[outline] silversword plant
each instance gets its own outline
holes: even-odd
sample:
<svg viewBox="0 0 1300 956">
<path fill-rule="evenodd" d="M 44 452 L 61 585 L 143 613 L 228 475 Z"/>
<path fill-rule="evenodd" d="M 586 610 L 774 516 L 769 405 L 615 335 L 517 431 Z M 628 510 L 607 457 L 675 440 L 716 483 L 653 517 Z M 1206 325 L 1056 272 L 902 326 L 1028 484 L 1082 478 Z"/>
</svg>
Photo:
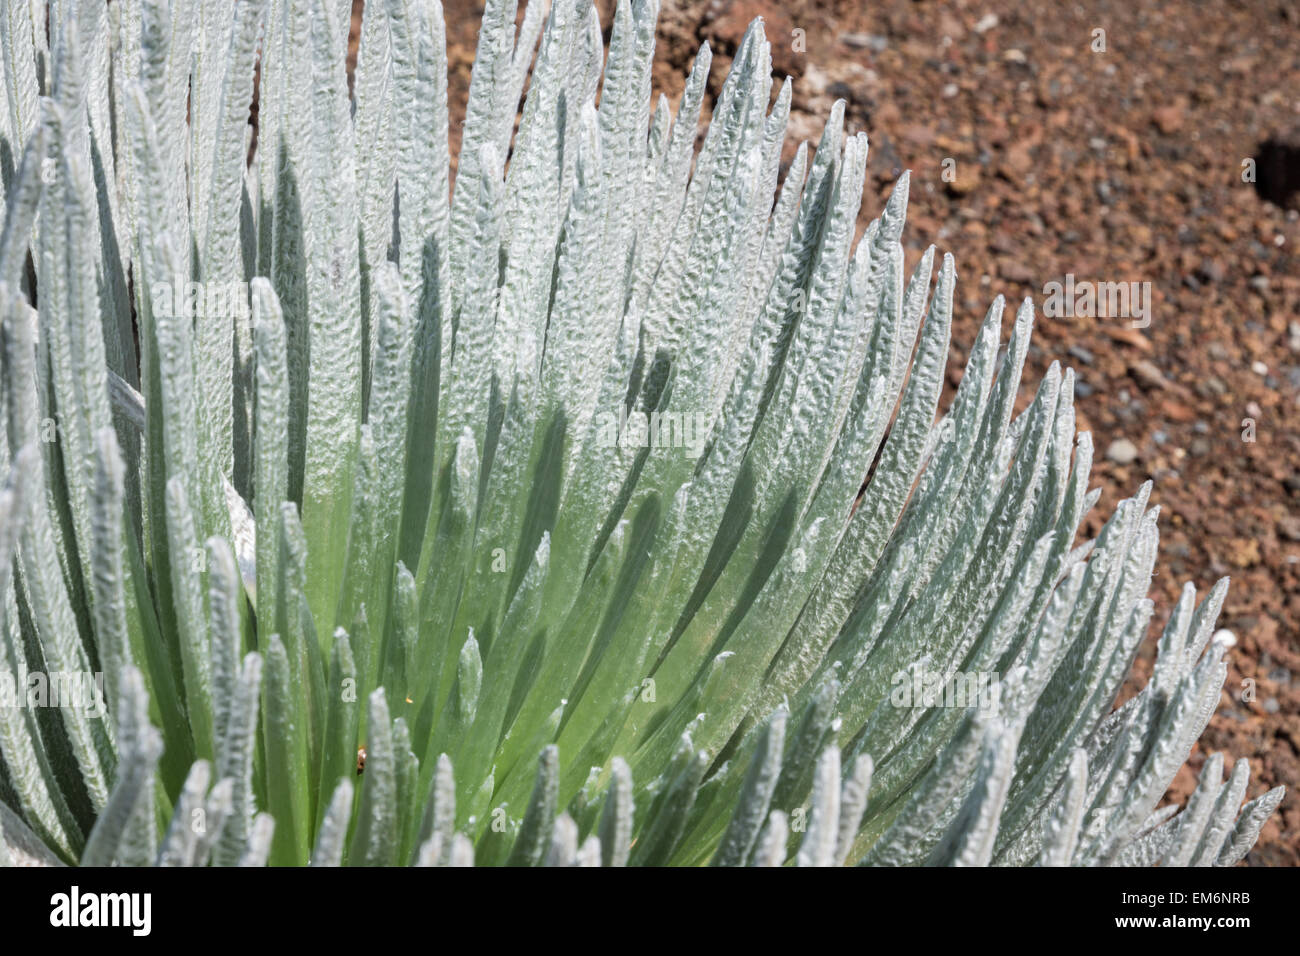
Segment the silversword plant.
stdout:
<svg viewBox="0 0 1300 956">
<path fill-rule="evenodd" d="M 835 106 L 819 141 L 780 164 L 792 88 L 775 91 L 761 23 L 745 34 L 696 152 L 711 53 L 701 48 L 676 111 L 650 94 L 657 0 L 620 3 L 607 50 L 591 0 L 529 4 L 516 31 L 516 0 L 487 0 L 451 191 L 444 22 L 438 0 L 367 0 L 354 78 L 345 69 L 351 0 L 14 0 L 0 14 L 4 83 L 0 160 L 6 210 L 1 238 L 0 667 L 12 673 L 102 673 L 107 716 L 82 707 L 0 707 L 0 855 L 15 863 L 419 865 L 1229 864 L 1241 860 L 1282 795 L 1279 788 L 1243 806 L 1249 767 L 1210 757 L 1187 807 L 1156 807 L 1218 703 L 1231 637 L 1214 631 L 1226 581 L 1198 605 L 1190 584 L 1171 613 L 1148 686 L 1121 707 L 1112 706 L 1149 622 L 1157 529 L 1146 486 L 1119 507 L 1095 540 L 1075 542 L 1089 493 L 1090 437 L 1075 434 L 1071 373 L 1052 366 L 1023 412 L 1014 414 L 1034 314 L 1027 301 L 1007 324 L 997 299 L 973 344 L 954 402 L 936 422 L 952 322 L 955 264 L 929 251 L 904 275 L 905 177 L 855 244 L 868 146 Z M 609 441 L 611 420 L 698 424 L 697 455 L 670 441 Z M 981 674 L 979 701 L 943 692 Z M 894 699 L 916 674 L 932 692 Z"/>
</svg>

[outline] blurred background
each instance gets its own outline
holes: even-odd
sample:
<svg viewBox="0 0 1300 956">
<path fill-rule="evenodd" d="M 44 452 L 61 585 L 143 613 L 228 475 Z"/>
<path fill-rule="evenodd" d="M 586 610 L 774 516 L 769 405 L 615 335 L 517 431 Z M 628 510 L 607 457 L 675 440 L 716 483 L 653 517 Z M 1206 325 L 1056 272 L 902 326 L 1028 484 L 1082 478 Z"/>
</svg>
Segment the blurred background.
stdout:
<svg viewBox="0 0 1300 956">
<path fill-rule="evenodd" d="M 1092 479 L 1104 492 L 1083 530 L 1093 536 L 1117 503 L 1154 478 L 1153 502 L 1161 506 L 1161 545 L 1152 593 L 1157 612 L 1124 696 L 1148 678 L 1155 642 L 1185 580 L 1203 593 L 1221 576 L 1233 579 L 1220 624 L 1238 636 L 1218 712 L 1171 789 L 1170 799 L 1186 800 L 1208 751 L 1252 762 L 1251 798 L 1280 783 L 1289 794 L 1246 861 L 1252 865 L 1300 865 L 1300 352 L 1300 5 L 1292 0 L 1095 0 L 1083 4 L 1049 0 L 662 0 L 654 81 L 675 107 L 697 48 L 707 40 L 714 53 L 711 90 L 715 95 L 750 20 L 764 18 L 776 75 L 794 80 L 786 160 L 804 138 L 814 145 L 835 99 L 845 99 L 847 129 L 869 134 L 869 172 L 859 228 L 878 215 L 899 174 L 911 170 L 908 269 L 930 243 L 955 255 L 959 275 L 948 393 L 950 401 L 979 323 L 994 296 L 1033 297 L 1040 310 L 1021 405 L 1054 359 L 1076 369 L 1079 430 L 1091 430 L 1097 452 Z M 1147 315 L 1042 315 L 1049 283 L 1066 283 L 1069 275 L 1077 285 L 1127 282 L 1150 295 Z M 483 5 L 472 0 L 445 0 L 454 158 Z M 608 40 L 613 0 L 597 0 Z"/>
</svg>

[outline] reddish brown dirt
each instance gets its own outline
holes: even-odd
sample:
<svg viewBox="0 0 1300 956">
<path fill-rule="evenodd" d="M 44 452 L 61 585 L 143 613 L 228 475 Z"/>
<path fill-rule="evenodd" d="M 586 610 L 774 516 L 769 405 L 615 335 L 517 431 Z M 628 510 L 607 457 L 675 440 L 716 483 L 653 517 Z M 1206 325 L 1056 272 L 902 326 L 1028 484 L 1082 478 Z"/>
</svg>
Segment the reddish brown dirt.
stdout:
<svg viewBox="0 0 1300 956">
<path fill-rule="evenodd" d="M 848 126 L 870 137 L 870 181 L 861 224 L 878 213 L 899 172 L 912 170 L 908 267 L 930 242 L 956 255 L 960 276 L 949 399 L 975 330 L 994 294 L 1044 300 L 1044 284 L 1072 273 L 1078 281 L 1152 283 L 1150 327 L 1134 329 L 1129 318 L 1039 318 L 1022 403 L 1053 359 L 1061 359 L 1078 372 L 1079 428 L 1093 433 L 1102 499 L 1083 529 L 1093 535 L 1119 500 L 1153 477 L 1163 539 L 1152 595 L 1158 611 L 1126 695 L 1149 676 L 1155 639 L 1186 579 L 1203 591 L 1224 574 L 1233 580 L 1221 623 L 1239 637 L 1218 712 L 1171 790 L 1172 799 L 1185 800 L 1208 751 L 1252 761 L 1251 798 L 1279 783 L 1290 791 L 1247 860 L 1254 865 L 1300 864 L 1300 514 L 1300 218 L 1243 181 L 1243 162 L 1257 156 L 1297 176 L 1296 153 L 1259 152 L 1270 135 L 1281 134 L 1300 148 L 1300 11 L 1286 0 L 1147 4 L 1103 0 L 1083 5 L 1050 0 L 918 2 L 911 0 L 664 0 L 654 82 L 674 103 L 700 41 L 713 45 L 715 93 L 747 23 L 764 16 L 777 72 L 795 76 L 790 153 L 799 139 L 815 140 L 835 98 L 846 99 Z M 453 152 L 457 148 L 481 5 L 449 0 L 445 7 L 449 42 Z M 602 21 L 608 28 L 610 1 L 601 0 Z"/>
</svg>

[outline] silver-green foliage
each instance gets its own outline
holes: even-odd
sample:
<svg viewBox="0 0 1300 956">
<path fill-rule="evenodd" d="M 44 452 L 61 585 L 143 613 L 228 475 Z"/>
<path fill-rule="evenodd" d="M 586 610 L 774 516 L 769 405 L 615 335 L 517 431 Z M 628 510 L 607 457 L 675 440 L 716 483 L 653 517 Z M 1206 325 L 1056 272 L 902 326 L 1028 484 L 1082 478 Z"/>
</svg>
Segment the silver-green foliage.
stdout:
<svg viewBox="0 0 1300 956">
<path fill-rule="evenodd" d="M 449 188 L 445 34 L 437 0 L 367 0 L 353 87 L 344 70 L 350 0 L 51 0 L 7 3 L 0 20 L 5 89 L 0 155 L 6 211 L 0 245 L 4 429 L 0 430 L 0 670 L 102 672 L 108 714 L 0 706 L 0 860 L 138 864 L 908 864 L 1235 863 L 1250 847 L 1281 789 L 1241 807 L 1249 770 L 1239 759 L 1227 784 L 1214 756 L 1186 810 L 1155 809 L 1218 702 L 1228 639 L 1211 640 L 1225 582 L 1198 606 L 1190 585 L 1169 620 L 1149 686 L 1117 711 L 1111 707 L 1148 623 L 1157 534 L 1147 486 L 1120 506 L 1095 541 L 1074 545 L 1089 494 L 1090 436 L 1075 436 L 1071 373 L 1052 366 L 1023 413 L 1013 414 L 1033 318 L 1024 302 L 1004 342 L 1002 299 L 991 306 L 947 415 L 935 421 L 948 350 L 956 271 L 931 251 L 903 275 L 907 176 L 855 246 L 868 147 L 835 107 L 815 152 L 803 145 L 780 177 L 790 83 L 773 96 L 769 46 L 757 22 L 745 36 L 695 151 L 711 53 L 702 47 L 676 112 L 650 95 L 656 0 L 620 3 L 607 53 L 591 0 L 530 4 L 517 34 L 515 0 L 489 0 L 480 33 L 453 195 Z M 951 688 L 969 674 L 998 674 L 994 697 L 977 707 L 895 699 L 899 676 L 922 672 Z M 653 414 L 663 434 L 631 442 L 621 422 Z M 260 61 L 257 141 L 250 165 L 247 114 Z"/>
</svg>

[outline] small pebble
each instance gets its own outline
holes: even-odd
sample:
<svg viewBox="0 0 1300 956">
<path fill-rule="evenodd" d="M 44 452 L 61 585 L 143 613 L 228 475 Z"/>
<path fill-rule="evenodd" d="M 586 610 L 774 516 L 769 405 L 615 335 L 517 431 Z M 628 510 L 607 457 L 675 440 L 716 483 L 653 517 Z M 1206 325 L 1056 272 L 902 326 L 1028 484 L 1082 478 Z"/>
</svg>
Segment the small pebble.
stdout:
<svg viewBox="0 0 1300 956">
<path fill-rule="evenodd" d="M 1111 442 L 1107 449 L 1106 456 L 1110 460 L 1122 465 L 1130 464 L 1138 458 L 1138 449 L 1131 441 L 1125 438 L 1119 438 Z"/>
<path fill-rule="evenodd" d="M 840 37 L 841 41 L 849 47 L 859 49 L 867 49 L 875 53 L 884 52 L 888 47 L 888 37 L 867 33 L 847 33 Z"/>
<path fill-rule="evenodd" d="M 1212 259 L 1205 259 L 1198 268 L 1198 276 L 1207 283 L 1217 283 L 1222 281 L 1225 275 L 1225 271 L 1222 264 Z"/>
</svg>

